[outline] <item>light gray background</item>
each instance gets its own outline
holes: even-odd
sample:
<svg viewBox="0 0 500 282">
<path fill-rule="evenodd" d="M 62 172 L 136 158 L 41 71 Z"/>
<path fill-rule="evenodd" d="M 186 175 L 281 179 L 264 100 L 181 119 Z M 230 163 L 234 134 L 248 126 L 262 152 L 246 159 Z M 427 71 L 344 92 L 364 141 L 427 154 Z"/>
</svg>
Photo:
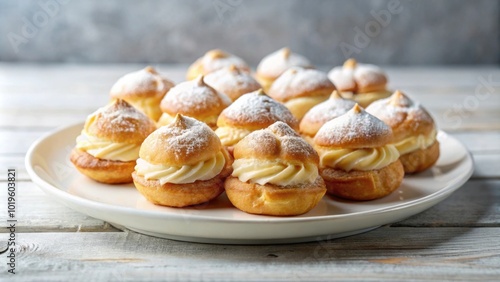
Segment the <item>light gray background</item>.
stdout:
<svg viewBox="0 0 500 282">
<path fill-rule="evenodd" d="M 338 65 L 346 59 L 340 47 L 341 43 L 361 47 L 352 55 L 362 61 L 385 65 L 498 64 L 500 60 L 500 1 L 493 0 L 459 1 L 400 1 L 400 13 L 392 15 L 387 25 L 375 31 L 376 35 L 371 36 L 367 46 L 356 45 L 354 41 L 356 27 L 363 31 L 374 19 L 370 12 L 387 11 L 390 1 L 311 1 L 259 0 L 255 1 L 227 0 L 180 0 L 170 1 L 148 0 L 144 1 L 122 0 L 67 0 L 60 4 L 52 0 L 0 0 L 0 61 L 111 63 L 190 63 L 209 49 L 218 47 L 239 55 L 255 66 L 263 56 L 286 45 L 311 59 L 315 64 L 328 65 Z M 43 26 L 28 37 L 22 35 L 26 20 L 33 24 L 38 19 Z M 15 48 L 11 43 L 8 34 L 21 36 L 26 40 Z M 51 16 L 46 13 L 39 3 L 57 3 Z"/>
</svg>

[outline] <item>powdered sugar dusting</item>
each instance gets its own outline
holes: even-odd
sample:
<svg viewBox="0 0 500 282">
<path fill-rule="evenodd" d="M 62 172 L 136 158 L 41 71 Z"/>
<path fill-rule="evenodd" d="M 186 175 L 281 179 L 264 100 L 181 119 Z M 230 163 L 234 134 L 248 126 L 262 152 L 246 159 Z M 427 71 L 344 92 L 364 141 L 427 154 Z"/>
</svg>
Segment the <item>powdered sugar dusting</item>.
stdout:
<svg viewBox="0 0 500 282">
<path fill-rule="evenodd" d="M 374 102 L 367 107 L 366 111 L 376 116 L 391 126 L 394 127 L 404 122 L 406 118 L 410 117 L 417 128 L 420 122 L 428 124 L 435 123 L 429 113 L 423 108 L 419 102 L 415 102 L 398 90 L 389 97 Z"/>
<path fill-rule="evenodd" d="M 263 120 L 267 120 L 273 122 L 282 121 L 290 125 L 296 124 L 297 122 L 295 118 L 287 108 L 270 97 L 257 91 L 251 93 L 245 94 L 240 97 L 232 104 L 221 113 L 227 117 L 227 118 L 234 121 L 238 124 L 244 125 L 246 123 L 255 123 Z"/>
<path fill-rule="evenodd" d="M 375 65 L 365 64 L 361 64 L 357 63 L 354 68 L 340 66 L 332 68 L 327 75 L 330 79 L 340 91 L 352 91 L 356 93 L 358 90 L 358 85 L 362 85 L 366 87 L 367 85 L 378 84 L 387 82 L 387 77 L 383 70 Z"/>
<path fill-rule="evenodd" d="M 392 134 L 391 128 L 382 121 L 367 112 L 355 104 L 354 108 L 349 111 L 345 114 L 339 117 L 329 121 L 322 126 L 316 135 L 316 138 L 327 140 L 329 144 L 338 144 L 362 139 L 363 140 L 373 140 L 381 137 L 385 137 Z"/>
<path fill-rule="evenodd" d="M 203 77 L 200 77 L 194 80 L 181 83 L 172 88 L 167 94 L 162 101 L 161 104 L 162 109 L 172 115 L 180 113 L 189 115 L 192 112 L 199 112 L 208 111 L 214 108 L 221 110 L 231 104 L 231 100 L 224 94 L 217 91 L 203 82 Z"/>
<path fill-rule="evenodd" d="M 112 87 L 110 91 L 111 96 L 115 97 L 119 97 L 122 95 L 147 95 L 156 92 L 160 93 L 160 95 L 164 95 L 166 91 L 174 85 L 174 83 L 157 73 L 157 71 L 151 67 L 147 67 L 141 70 L 132 72 L 125 75 L 118 80 Z"/>
<path fill-rule="evenodd" d="M 296 66 L 307 68 L 311 68 L 313 66 L 308 59 L 301 55 L 292 52 L 287 48 L 283 48 L 264 57 L 259 64 L 257 68 L 257 73 L 262 74 L 266 76 L 273 77 L 277 77 L 281 75 L 284 71 L 291 67 Z"/>
<path fill-rule="evenodd" d="M 303 120 L 314 123 L 324 123 L 328 121 L 338 117 L 344 114 L 350 110 L 355 104 L 355 102 L 351 100 L 340 98 L 342 97 L 332 97 L 327 100 L 315 106 L 309 110 L 303 118 Z"/>
<path fill-rule="evenodd" d="M 130 142 L 133 143 L 138 139 L 144 139 L 149 133 L 155 129 L 154 123 L 144 114 L 123 100 L 118 99 L 104 107 L 99 109 L 87 118 L 85 126 L 85 130 L 90 133 L 95 133 L 97 137 L 104 135 L 111 139 L 110 141 L 115 141 L 115 136 L 126 134 L 134 135 L 136 138 L 131 138 Z"/>
<path fill-rule="evenodd" d="M 275 150 L 267 150 L 263 147 L 269 146 L 273 147 L 279 144 L 280 155 L 295 156 L 301 158 L 316 158 L 317 154 L 310 144 L 303 139 L 291 128 L 285 123 L 278 121 L 271 125 L 265 129 L 255 131 L 251 133 L 246 137 L 252 140 L 252 142 L 248 142 L 256 152 L 262 150 L 271 152 Z M 278 142 L 275 141 L 277 138 Z"/>
<path fill-rule="evenodd" d="M 238 98 L 242 94 L 250 92 L 257 90 L 261 88 L 260 84 L 247 72 L 239 69 L 236 66 L 232 65 L 231 66 L 223 68 L 209 74 L 205 78 L 205 82 L 217 90 L 228 95 L 234 100 Z"/>
<path fill-rule="evenodd" d="M 175 121 L 168 125 L 160 127 L 151 138 L 153 139 L 153 147 L 162 150 L 173 152 L 175 160 L 176 161 L 183 158 L 187 158 L 200 152 L 207 149 L 208 144 L 211 144 L 211 139 L 218 138 L 215 134 L 206 124 L 190 117 L 178 115 Z"/>
<path fill-rule="evenodd" d="M 220 50 L 216 49 L 207 52 L 201 59 L 201 62 L 206 73 L 212 72 L 228 66 L 233 65 L 240 69 L 244 70 L 248 70 L 250 69 L 244 60 L 230 53 Z"/>
<path fill-rule="evenodd" d="M 300 67 L 291 67 L 275 80 L 269 90 L 269 94 L 277 99 L 282 100 L 280 99 L 286 100 L 292 98 L 305 92 L 309 92 L 325 88 L 330 88 L 334 89 L 334 86 L 327 76 L 327 74 L 321 71 L 313 69 L 307 69 Z"/>
</svg>

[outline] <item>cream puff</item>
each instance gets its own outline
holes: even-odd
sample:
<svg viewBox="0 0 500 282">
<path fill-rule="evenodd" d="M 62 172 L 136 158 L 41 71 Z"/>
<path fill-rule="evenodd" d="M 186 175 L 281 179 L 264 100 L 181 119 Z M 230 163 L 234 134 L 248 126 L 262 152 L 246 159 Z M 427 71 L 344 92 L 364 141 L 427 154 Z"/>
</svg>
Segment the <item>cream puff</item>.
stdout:
<svg viewBox="0 0 500 282">
<path fill-rule="evenodd" d="M 303 56 L 292 52 L 289 48 L 283 48 L 264 57 L 260 62 L 257 67 L 255 75 L 257 80 L 262 86 L 266 93 L 268 91 L 272 83 L 285 71 L 289 68 L 296 66 L 306 68 L 313 68 L 313 67 L 309 60 Z"/>
<path fill-rule="evenodd" d="M 394 139 L 393 143 L 400 153 L 400 160 L 404 167 L 406 173 L 414 173 L 422 171 L 434 165 L 438 159 L 440 154 L 439 143 L 436 138 L 437 134 L 436 126 L 434 121 L 428 112 L 418 103 L 414 102 L 398 89 L 391 97 L 377 101 L 372 104 L 365 110 L 383 121 L 391 127 L 394 134 Z"/>
<path fill-rule="evenodd" d="M 219 49 L 214 49 L 205 53 L 203 57 L 197 59 L 188 69 L 186 76 L 186 80 L 191 80 L 196 78 L 200 75 L 205 75 L 225 67 L 230 67 L 228 66 L 233 65 L 240 70 L 249 72 L 250 68 L 244 60 L 230 53 L 223 51 Z"/>
<path fill-rule="evenodd" d="M 316 134 L 321 127 L 327 122 L 344 114 L 354 107 L 355 102 L 351 100 L 342 98 L 338 91 L 336 90 L 331 93 L 330 98 L 325 101 L 313 107 L 305 114 L 300 123 L 300 127 L 299 132 L 308 142 L 313 143 L 313 139 Z"/>
<path fill-rule="evenodd" d="M 153 120 L 157 121 L 161 115 L 160 103 L 163 98 L 169 89 L 173 87 L 174 83 L 158 72 L 153 67 L 149 66 L 144 69 L 127 74 L 119 79 L 112 87 L 110 91 L 110 95 L 112 99 L 122 99 L 126 101 L 143 112 Z"/>
<path fill-rule="evenodd" d="M 314 208 L 326 192 L 325 183 L 318 173 L 318 155 L 311 146 L 306 142 L 291 128 L 283 122 L 277 122 L 265 129 L 255 131 L 243 138 L 234 148 L 233 174 L 227 178 L 224 185 L 228 198 L 235 207 L 247 213 L 280 216 L 286 216 L 303 214 Z"/>
<path fill-rule="evenodd" d="M 233 150 L 233 146 L 250 133 L 256 130 L 263 129 L 278 121 L 284 122 L 295 130 L 298 130 L 298 122 L 287 108 L 283 105 L 274 100 L 265 94 L 261 89 L 254 92 L 243 95 L 231 105 L 222 111 L 217 121 L 217 128 L 215 132 L 219 137 L 223 145 L 227 147 L 231 153 Z"/>
<path fill-rule="evenodd" d="M 221 194 L 224 190 L 223 186 L 224 180 L 232 171 L 232 159 L 215 134 L 206 124 L 189 117 L 178 114 L 170 124 L 159 128 L 146 138 L 140 148 L 139 157 L 135 170 L 132 174 L 135 186 L 140 193 L 149 201 L 155 204 L 173 207 L 184 207 L 208 202 Z"/>
<path fill-rule="evenodd" d="M 330 95 L 335 88 L 334 84 L 330 81 L 326 73 L 313 69 L 307 69 L 300 67 L 291 67 L 284 72 L 273 82 L 267 94 L 274 99 L 284 104 L 298 120 L 301 120 L 305 113 L 314 106 L 328 99 Z"/>
<path fill-rule="evenodd" d="M 371 200 L 383 197 L 391 193 L 399 187 L 404 177 L 404 170 L 399 158 L 399 153 L 395 146 L 390 143 L 394 140 L 391 128 L 382 121 L 368 113 L 356 104 L 349 112 L 324 124 L 314 138 L 314 146 L 320 157 L 320 173 L 326 183 L 328 191 L 331 195 L 353 200 Z"/>
<path fill-rule="evenodd" d="M 230 65 L 229 67 L 226 67 L 213 72 L 205 76 L 205 82 L 216 90 L 225 94 L 233 101 L 239 98 L 241 95 L 255 91 L 261 88 L 260 84 L 256 81 L 248 71 L 243 71 L 239 69 L 234 65 Z"/>
<path fill-rule="evenodd" d="M 81 173 L 99 182 L 111 184 L 128 183 L 132 182 L 132 173 L 136 164 L 136 160 L 139 156 L 139 150 L 142 143 L 147 136 L 156 129 L 154 122 L 144 114 L 123 100 L 117 99 L 108 105 L 91 114 L 86 120 L 83 130 L 76 140 L 76 145 L 70 156 L 70 160 Z"/>
<path fill-rule="evenodd" d="M 200 75 L 197 79 L 180 83 L 171 89 L 165 96 L 160 105 L 163 112 L 157 124 L 160 126 L 166 125 L 172 122 L 177 114 L 181 114 L 187 116 L 192 117 L 205 123 L 215 130 L 216 127 L 217 119 L 222 110 L 231 104 L 230 98 L 205 83 L 204 77 Z"/>
<path fill-rule="evenodd" d="M 329 71 L 328 76 L 345 98 L 348 98 L 353 100 L 363 107 L 367 107 L 371 103 L 376 100 L 386 98 L 391 95 L 391 91 L 386 89 L 388 80 L 384 71 L 380 68 L 374 65 L 356 63 L 356 59 L 347 59 L 343 66 L 336 67 Z"/>
</svg>

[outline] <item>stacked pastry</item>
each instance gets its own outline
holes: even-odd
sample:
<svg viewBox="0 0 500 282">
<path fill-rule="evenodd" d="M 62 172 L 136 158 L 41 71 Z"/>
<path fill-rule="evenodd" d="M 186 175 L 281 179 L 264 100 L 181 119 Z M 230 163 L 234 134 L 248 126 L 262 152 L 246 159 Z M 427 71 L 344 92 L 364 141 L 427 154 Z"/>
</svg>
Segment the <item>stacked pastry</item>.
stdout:
<svg viewBox="0 0 500 282">
<path fill-rule="evenodd" d="M 308 68 L 312 68 L 312 65 L 308 59 L 303 56 L 293 52 L 288 48 L 283 48 L 264 57 L 260 62 L 257 67 L 256 74 L 256 78 L 258 82 L 262 85 L 263 89 L 267 92 L 274 81 L 284 72 L 289 68 L 294 66 L 299 67 Z"/>
<path fill-rule="evenodd" d="M 160 104 L 162 112 L 163 112 L 158 122 L 159 126 L 167 125 L 172 122 L 177 113 L 192 117 L 204 122 L 215 130 L 218 117 L 222 110 L 231 104 L 231 100 L 223 93 L 219 92 L 205 83 L 203 75 L 200 75 L 194 80 L 181 83 L 169 90 Z"/>
<path fill-rule="evenodd" d="M 163 75 L 151 67 L 127 74 L 118 80 L 111 89 L 112 102 L 89 115 L 69 159 L 81 173 L 99 182 L 113 184 L 133 182 L 138 191 L 149 201 L 155 204 L 173 207 L 183 207 L 200 204 L 214 199 L 224 192 L 235 207 L 248 213 L 279 216 L 300 215 L 313 209 L 325 194 L 357 201 L 374 200 L 388 195 L 400 186 L 405 173 L 415 173 L 430 168 L 439 158 L 439 145 L 436 125 L 427 111 L 400 91 L 387 98 L 387 76 L 377 66 L 358 64 L 353 58 L 327 74 L 311 68 L 310 61 L 284 47 L 261 60 L 255 75 L 241 58 L 218 49 L 210 51 L 191 65 L 186 76 L 189 80 L 176 85 Z M 371 104 L 365 111 L 358 103 L 365 106 Z M 268 90 L 269 96 L 260 87 Z"/>
<path fill-rule="evenodd" d="M 232 153 L 232 147 L 247 135 L 256 130 L 265 128 L 278 121 L 284 122 L 295 130 L 298 130 L 298 123 L 290 111 L 283 105 L 264 94 L 263 90 L 258 90 L 244 95 L 237 100 L 227 108 L 222 111 L 217 121 L 217 128 L 215 132 L 219 137 L 223 145 L 227 147 Z"/>
<path fill-rule="evenodd" d="M 160 103 L 163 98 L 169 89 L 173 87 L 174 83 L 151 67 L 146 67 L 144 69 L 127 74 L 119 79 L 112 87 L 110 91 L 110 96 L 114 99 L 122 99 L 126 101 L 149 116 L 152 120 L 157 121 L 160 117 L 162 113 L 160 107 Z"/>
<path fill-rule="evenodd" d="M 374 65 L 364 64 L 359 64 L 353 59 L 348 59 L 343 66 L 335 67 L 327 74 L 340 92 L 344 93 L 345 97 L 353 100 L 363 107 L 367 107 L 371 102 L 390 96 L 391 92 L 386 88 L 388 79 L 382 69 Z"/>
<path fill-rule="evenodd" d="M 326 100 L 335 88 L 333 84 L 328 78 L 327 74 L 315 69 L 306 69 L 299 67 L 292 67 L 287 70 L 273 82 L 268 92 L 269 96 L 282 103 L 291 111 L 298 120 L 301 120 L 308 110 L 309 110 L 314 106 Z"/>
<path fill-rule="evenodd" d="M 400 159 L 404 167 L 406 173 L 413 173 L 422 171 L 430 167 L 436 162 L 439 157 L 439 143 L 436 138 L 437 132 L 434 121 L 427 111 L 419 104 L 414 102 L 400 91 L 398 90 L 389 98 L 377 101 L 370 105 L 366 110 L 379 118 L 391 127 L 395 136 L 393 143 L 401 155 Z"/>
<path fill-rule="evenodd" d="M 139 150 L 142 143 L 147 136 L 156 129 L 154 122 L 141 112 L 123 100 L 119 99 L 93 113 L 87 118 L 83 129 L 76 140 L 76 146 L 70 155 L 70 160 L 81 173 L 97 181 L 111 184 L 128 183 L 133 181 L 131 175 L 136 164 L 136 160 L 139 155 Z"/>
</svg>

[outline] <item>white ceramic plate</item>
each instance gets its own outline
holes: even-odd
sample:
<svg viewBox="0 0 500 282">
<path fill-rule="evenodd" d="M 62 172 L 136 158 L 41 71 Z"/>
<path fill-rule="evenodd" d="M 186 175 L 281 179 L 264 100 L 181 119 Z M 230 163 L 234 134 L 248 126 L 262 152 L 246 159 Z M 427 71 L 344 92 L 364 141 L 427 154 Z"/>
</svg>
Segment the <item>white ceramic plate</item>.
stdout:
<svg viewBox="0 0 500 282">
<path fill-rule="evenodd" d="M 224 194 L 210 203 L 189 208 L 178 209 L 153 205 L 145 200 L 136 190 L 133 185 L 106 185 L 95 182 L 80 174 L 69 161 L 69 154 L 74 145 L 74 141 L 84 125 L 76 124 L 55 131 L 41 138 L 32 145 L 26 157 L 26 165 L 31 178 L 39 187 L 71 208 L 119 227 L 123 227 L 145 234 L 178 240 L 211 243 L 240 244 L 262 244 L 302 242 L 341 237 L 367 231 L 384 224 L 392 223 L 421 212 L 443 200 L 469 179 L 473 171 L 473 164 L 471 156 L 463 145 L 455 139 L 443 132 L 439 132 L 441 155 L 436 165 L 425 172 L 405 178 L 400 188 L 385 198 L 367 202 L 354 202 L 325 196 L 313 210 L 306 214 L 294 217 L 278 217 L 251 215 L 240 211 L 232 206 Z"/>
</svg>

